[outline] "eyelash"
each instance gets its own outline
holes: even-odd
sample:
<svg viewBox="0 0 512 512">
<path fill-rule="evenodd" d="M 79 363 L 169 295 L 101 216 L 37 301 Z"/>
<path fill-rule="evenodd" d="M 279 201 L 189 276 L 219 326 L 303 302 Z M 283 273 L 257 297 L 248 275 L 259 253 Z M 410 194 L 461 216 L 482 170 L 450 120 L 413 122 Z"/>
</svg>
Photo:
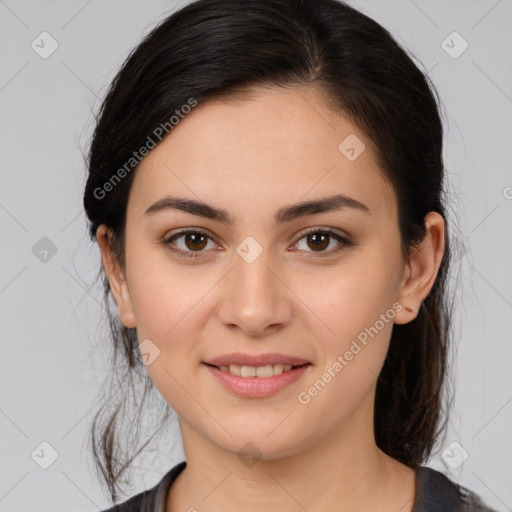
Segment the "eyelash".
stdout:
<svg viewBox="0 0 512 512">
<path fill-rule="evenodd" d="M 188 234 L 201 234 L 214 241 L 208 233 L 197 228 L 188 228 L 182 230 L 163 240 L 161 243 L 169 248 L 172 252 L 184 257 L 190 257 L 194 258 L 199 257 L 205 250 L 197 251 L 183 251 L 172 246 L 172 242 L 181 237 Z M 317 252 L 315 256 L 304 256 L 308 258 L 324 257 L 328 256 L 344 247 L 350 247 L 354 245 L 354 243 L 330 229 L 323 229 L 315 227 L 303 233 L 297 241 L 295 245 L 308 235 L 317 233 L 322 234 L 326 234 L 340 242 L 340 246 L 336 249 L 328 251 Z M 315 251 L 306 251 L 310 253 Z"/>
</svg>

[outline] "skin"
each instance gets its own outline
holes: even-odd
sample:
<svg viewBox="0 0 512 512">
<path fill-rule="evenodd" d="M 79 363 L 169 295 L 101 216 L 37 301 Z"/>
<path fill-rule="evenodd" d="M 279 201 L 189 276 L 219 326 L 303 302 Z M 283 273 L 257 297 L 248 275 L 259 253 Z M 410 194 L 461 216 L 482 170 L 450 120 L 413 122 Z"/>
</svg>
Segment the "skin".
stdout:
<svg viewBox="0 0 512 512">
<path fill-rule="evenodd" d="M 373 409 L 377 378 L 385 360 L 393 325 L 412 321 L 434 283 L 444 251 L 444 221 L 433 211 L 426 216 L 427 235 L 405 262 L 401 254 L 396 196 L 377 164 L 371 141 L 341 113 L 335 112 L 320 91 L 311 87 L 288 89 L 253 89 L 246 98 L 217 100 L 200 104 L 141 162 L 134 179 L 127 208 L 125 269 L 119 266 L 110 250 L 107 226 L 101 225 L 97 232 L 103 262 L 124 326 L 137 328 L 139 341 L 149 338 L 161 353 L 147 368 L 153 383 L 179 417 L 187 466 L 171 488 L 167 498 L 167 512 L 194 510 L 223 511 L 305 510 L 411 511 L 415 494 L 415 472 L 377 449 L 374 438 Z M 275 352 L 301 357 L 313 363 L 301 379 L 272 396 L 256 399 L 235 397 L 219 385 L 201 361 L 236 351 L 255 353 Z M 374 324 L 396 302 L 401 309 L 308 404 L 298 403 L 298 393 L 308 389 L 349 347 L 358 334 Z M 273 215 L 282 206 L 328 196 L 340 192 L 369 206 L 369 214 L 351 208 L 312 215 L 276 226 Z M 145 209 L 168 194 L 199 200 L 224 209 L 237 219 L 232 226 L 173 209 L 146 216 Z M 202 251 L 196 259 L 173 254 L 161 241 L 187 227 L 202 228 L 211 238 L 200 247 L 186 236 L 173 241 L 183 251 Z M 343 246 L 334 238 L 319 250 L 303 232 L 314 227 L 331 229 L 352 239 L 354 246 Z M 337 147 L 349 134 L 355 134 L 367 148 L 352 162 Z M 235 250 L 248 235 L 254 238 L 264 251 L 249 265 Z M 236 454 L 249 441 L 261 452 L 254 465 L 247 467 Z"/>
</svg>

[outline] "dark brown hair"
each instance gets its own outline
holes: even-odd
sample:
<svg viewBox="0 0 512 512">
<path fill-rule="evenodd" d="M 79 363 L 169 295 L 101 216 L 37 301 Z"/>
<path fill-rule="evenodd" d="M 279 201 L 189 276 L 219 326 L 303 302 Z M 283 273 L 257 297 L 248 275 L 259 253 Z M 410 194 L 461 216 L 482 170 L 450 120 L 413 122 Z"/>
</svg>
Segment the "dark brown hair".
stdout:
<svg viewBox="0 0 512 512">
<path fill-rule="evenodd" d="M 288 87 L 311 85 L 325 93 L 333 108 L 343 113 L 368 136 L 375 148 L 380 168 L 395 190 L 399 212 L 399 226 L 404 256 L 425 237 L 424 218 L 429 211 L 439 212 L 446 220 L 444 197 L 444 167 L 442 157 L 443 129 L 439 112 L 439 98 L 426 73 L 422 72 L 386 29 L 362 13 L 338 0 L 196 0 L 165 19 L 131 52 L 114 79 L 99 111 L 88 157 L 88 177 L 83 201 L 90 224 L 90 236 L 94 240 L 97 227 L 105 223 L 113 232 L 113 249 L 120 263 L 124 266 L 124 236 L 127 201 L 138 161 L 131 156 L 154 136 L 156 127 L 163 126 L 187 104 L 242 93 L 253 86 Z M 413 469 L 426 460 L 432 451 L 437 437 L 446 427 L 444 395 L 452 307 L 446 290 L 450 250 L 447 233 L 445 254 L 433 287 L 415 319 L 406 325 L 394 325 L 389 351 L 377 383 L 374 424 L 377 447 Z M 100 268 L 113 347 L 110 393 L 92 422 L 91 441 L 96 464 L 113 500 L 117 500 L 120 478 L 146 444 L 133 453 L 138 440 L 141 412 L 150 402 L 152 384 L 137 354 L 138 344 L 135 329 L 125 328 L 109 310 L 109 282 Z M 123 412 L 130 396 L 138 408 L 128 430 L 129 442 L 118 433 L 125 424 Z M 160 429 L 171 411 L 161 408 Z"/>
</svg>

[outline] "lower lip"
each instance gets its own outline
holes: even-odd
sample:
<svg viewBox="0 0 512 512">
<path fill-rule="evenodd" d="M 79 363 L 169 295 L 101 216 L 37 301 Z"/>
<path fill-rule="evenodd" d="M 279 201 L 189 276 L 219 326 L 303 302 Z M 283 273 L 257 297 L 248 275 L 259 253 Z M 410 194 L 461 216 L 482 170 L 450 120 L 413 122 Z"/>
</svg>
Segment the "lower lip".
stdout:
<svg viewBox="0 0 512 512">
<path fill-rule="evenodd" d="M 270 396 L 276 393 L 287 386 L 297 381 L 312 364 L 306 364 L 271 377 L 245 377 L 237 376 L 213 366 L 205 365 L 214 376 L 226 389 L 239 396 L 249 398 L 260 398 Z"/>
</svg>

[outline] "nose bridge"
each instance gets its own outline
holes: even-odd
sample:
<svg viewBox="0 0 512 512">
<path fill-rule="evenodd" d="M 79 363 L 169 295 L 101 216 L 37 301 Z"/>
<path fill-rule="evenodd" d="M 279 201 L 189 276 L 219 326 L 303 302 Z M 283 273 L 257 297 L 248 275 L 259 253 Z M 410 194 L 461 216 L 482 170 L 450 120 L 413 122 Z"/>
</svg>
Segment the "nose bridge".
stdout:
<svg viewBox="0 0 512 512">
<path fill-rule="evenodd" d="M 272 250 L 265 248 L 252 237 L 247 237 L 237 246 L 233 261 L 234 268 L 229 274 L 227 285 L 223 299 L 223 303 L 221 319 L 226 324 L 236 325 L 245 331 L 255 334 L 262 332 L 269 327 L 286 322 L 290 309 L 287 303 L 286 288 L 274 274 L 276 265 L 272 260 Z"/>
</svg>

